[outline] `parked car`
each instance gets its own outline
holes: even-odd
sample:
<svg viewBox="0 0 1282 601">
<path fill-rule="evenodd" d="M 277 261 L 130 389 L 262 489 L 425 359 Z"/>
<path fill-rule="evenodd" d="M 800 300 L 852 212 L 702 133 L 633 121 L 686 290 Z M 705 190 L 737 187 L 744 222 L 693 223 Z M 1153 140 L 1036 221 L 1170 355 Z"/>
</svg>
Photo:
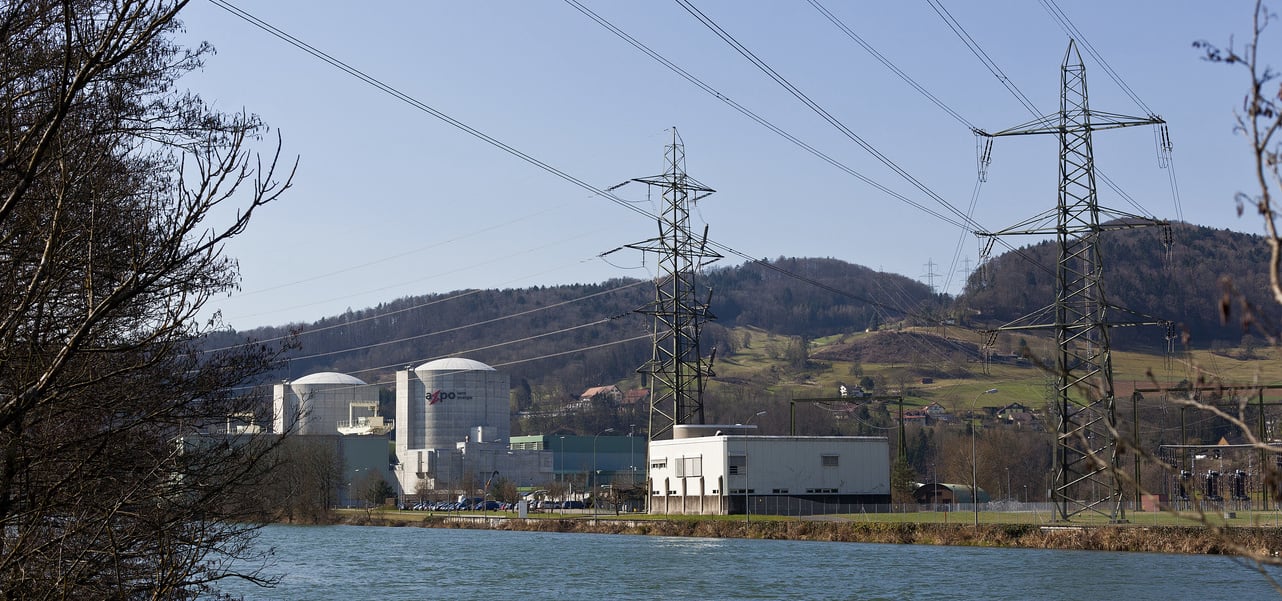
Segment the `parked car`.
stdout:
<svg viewBox="0 0 1282 601">
<path fill-rule="evenodd" d="M 568 500 L 563 502 L 561 508 L 566 509 L 584 509 L 586 508 L 585 504 L 581 501 L 573 500 Z"/>
</svg>

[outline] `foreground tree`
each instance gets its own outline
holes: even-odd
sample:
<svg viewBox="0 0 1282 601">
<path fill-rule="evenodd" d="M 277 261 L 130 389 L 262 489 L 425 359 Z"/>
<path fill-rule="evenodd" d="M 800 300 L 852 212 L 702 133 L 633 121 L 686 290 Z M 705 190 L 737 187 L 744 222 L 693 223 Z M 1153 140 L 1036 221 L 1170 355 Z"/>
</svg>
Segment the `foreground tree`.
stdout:
<svg viewBox="0 0 1282 601">
<path fill-rule="evenodd" d="M 315 524 L 332 522 L 332 511 L 337 501 L 336 493 L 343 476 L 341 459 L 332 437 L 295 436 L 285 441 L 272 441 L 277 447 L 263 458 L 271 464 L 266 466 L 272 474 L 269 481 L 257 489 L 262 509 L 262 517 L 268 521 L 301 522 Z"/>
<path fill-rule="evenodd" d="M 254 116 L 219 114 L 174 87 L 177 79 L 198 66 L 208 47 L 186 49 L 173 42 L 184 0 L 16 0 L 0 5 L 0 304 L 0 597 L 11 599 L 190 599 L 233 573 L 228 560 L 248 552 L 246 519 L 256 507 L 249 486 L 263 476 L 258 442 L 196 437 L 201 428 L 256 409 L 256 399 L 228 392 L 270 368 L 274 351 L 254 345 L 201 354 L 199 339 L 217 323 L 197 319 L 208 298 L 235 286 L 237 265 L 221 253 L 225 242 L 243 231 L 256 209 L 286 190 L 291 174 L 276 175 L 276 156 L 258 160 L 247 147 L 267 130 Z"/>
</svg>

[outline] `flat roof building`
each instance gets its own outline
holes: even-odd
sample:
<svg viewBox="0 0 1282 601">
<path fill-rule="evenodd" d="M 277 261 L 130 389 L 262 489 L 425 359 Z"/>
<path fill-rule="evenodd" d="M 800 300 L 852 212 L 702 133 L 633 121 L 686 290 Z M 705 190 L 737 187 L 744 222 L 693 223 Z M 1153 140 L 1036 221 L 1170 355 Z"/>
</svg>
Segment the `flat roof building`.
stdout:
<svg viewBox="0 0 1282 601">
<path fill-rule="evenodd" d="M 722 429 L 709 436 L 682 437 L 682 432 L 675 432 L 676 439 L 649 442 L 650 513 L 669 514 L 746 514 L 802 515 L 875 511 L 891 502 L 889 442 L 886 437 L 792 436 L 763 436 L 737 433 L 743 426 L 697 426 L 704 430 Z"/>
</svg>

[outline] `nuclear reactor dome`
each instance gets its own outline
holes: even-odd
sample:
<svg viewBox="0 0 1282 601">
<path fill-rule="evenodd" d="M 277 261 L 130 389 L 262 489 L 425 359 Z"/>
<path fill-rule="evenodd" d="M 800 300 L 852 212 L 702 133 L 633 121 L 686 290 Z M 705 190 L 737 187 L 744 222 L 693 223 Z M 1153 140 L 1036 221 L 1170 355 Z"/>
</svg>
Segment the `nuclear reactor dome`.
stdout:
<svg viewBox="0 0 1282 601">
<path fill-rule="evenodd" d="M 296 434 L 337 434 L 339 423 L 350 419 L 349 409 L 353 403 L 364 405 L 377 402 L 377 390 L 358 378 L 337 372 L 319 372 L 302 377 L 282 385 L 277 385 L 273 395 L 276 430 L 282 433 L 296 426 Z"/>
<path fill-rule="evenodd" d="M 479 361 L 462 358 L 446 358 L 422 364 L 413 370 L 413 376 L 405 383 L 411 385 L 407 391 L 404 417 L 407 430 L 406 448 L 433 449 L 453 449 L 456 443 L 469 439 L 478 428 L 495 440 L 507 440 L 510 430 L 509 376 Z M 398 406 L 398 421 L 403 418 Z"/>
</svg>

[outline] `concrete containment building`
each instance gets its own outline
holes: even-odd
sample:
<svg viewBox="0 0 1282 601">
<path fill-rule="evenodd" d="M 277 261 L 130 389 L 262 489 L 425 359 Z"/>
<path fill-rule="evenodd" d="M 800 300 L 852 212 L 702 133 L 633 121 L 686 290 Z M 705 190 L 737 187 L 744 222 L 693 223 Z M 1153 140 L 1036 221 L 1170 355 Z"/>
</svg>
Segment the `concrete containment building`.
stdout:
<svg viewBox="0 0 1282 601">
<path fill-rule="evenodd" d="M 504 467 L 497 454 L 507 455 L 507 448 L 503 443 L 510 435 L 509 376 L 481 362 L 462 358 L 448 358 L 425 363 L 412 370 L 402 370 L 397 373 L 396 432 L 396 451 L 403 491 L 412 494 L 424 480 L 429 488 L 435 489 L 460 486 L 468 474 L 474 481 Z"/>
<path fill-rule="evenodd" d="M 762 514 L 803 515 L 873 511 L 890 503 L 890 468 L 888 439 L 884 437 L 792 436 L 764 436 L 747 434 L 742 426 L 676 426 L 673 439 L 649 442 L 650 512 L 668 514 Z M 701 436 L 703 429 L 715 429 L 712 435 Z"/>
<path fill-rule="evenodd" d="M 350 375 L 333 372 L 321 372 L 273 386 L 273 411 L 274 431 L 280 433 L 296 427 L 295 433 L 304 435 L 323 434 L 336 434 L 341 423 L 346 423 L 355 418 L 372 416 L 376 411 L 378 399 L 378 388 Z"/>
</svg>

